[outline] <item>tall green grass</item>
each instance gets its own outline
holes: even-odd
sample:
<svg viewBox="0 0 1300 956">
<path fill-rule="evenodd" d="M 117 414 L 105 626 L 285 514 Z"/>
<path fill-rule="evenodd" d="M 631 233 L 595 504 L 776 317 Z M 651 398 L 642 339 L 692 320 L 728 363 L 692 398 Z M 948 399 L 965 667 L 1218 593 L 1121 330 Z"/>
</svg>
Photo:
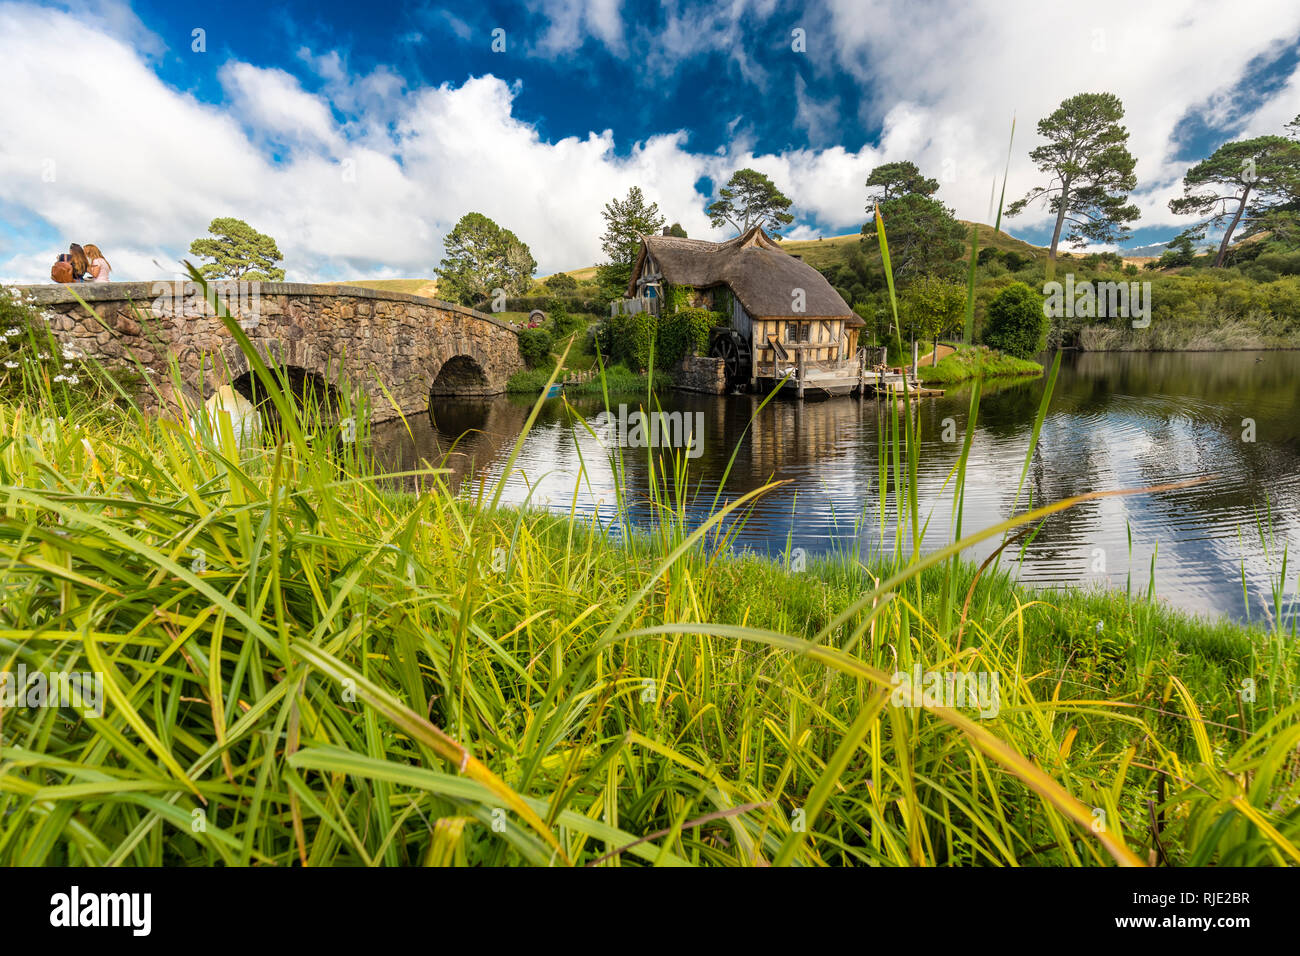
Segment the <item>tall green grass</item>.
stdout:
<svg viewBox="0 0 1300 956">
<path fill-rule="evenodd" d="M 237 324 L 226 317 L 280 423 L 259 443 L 239 445 L 227 416 L 195 426 L 112 401 L 66 408 L 59 428 L 45 429 L 52 395 L 34 390 L 0 408 L 0 669 L 100 672 L 108 694 L 102 717 L 70 709 L 7 707 L 0 713 L 0 861 L 8 864 L 367 865 L 943 865 L 1284 864 L 1298 861 L 1296 645 L 1280 635 L 1185 619 L 1154 603 L 1112 594 L 1025 594 L 994 563 L 976 570 L 960 557 L 975 541 L 1016 536 L 1089 495 L 1025 511 L 927 555 L 918 486 L 919 420 L 909 404 L 882 403 L 878 516 L 892 543 L 858 560 L 813 561 L 802 573 L 727 553 L 748 507 L 769 488 L 711 502 L 707 521 L 689 518 L 698 498 L 683 451 L 650 451 L 647 487 L 620 490 L 621 534 L 577 518 L 501 506 L 504 486 L 541 404 L 539 400 L 496 482 L 451 489 L 436 462 L 421 472 L 429 490 L 417 496 L 394 492 L 359 441 L 343 441 L 338 408 L 294 400 L 284 372 L 260 360 Z M 996 673 L 1001 707 L 990 720 L 922 698 L 897 707 L 893 675 L 919 665 L 928 671 Z M 980 394 L 977 385 L 952 490 L 957 516 Z M 650 500 L 650 533 L 631 526 L 626 493 Z M 369 411 L 345 384 L 336 402 L 363 425 Z"/>
</svg>

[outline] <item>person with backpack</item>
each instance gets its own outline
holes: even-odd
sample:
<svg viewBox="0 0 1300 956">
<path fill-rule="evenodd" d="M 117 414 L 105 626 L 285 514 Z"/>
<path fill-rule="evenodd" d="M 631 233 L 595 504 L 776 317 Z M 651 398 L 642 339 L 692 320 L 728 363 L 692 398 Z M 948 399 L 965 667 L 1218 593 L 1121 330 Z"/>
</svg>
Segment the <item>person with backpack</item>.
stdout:
<svg viewBox="0 0 1300 956">
<path fill-rule="evenodd" d="M 76 243 L 72 243 L 69 248 L 69 252 L 59 255 L 51 270 L 51 277 L 53 281 L 65 284 L 81 282 L 90 270 L 90 263 L 83 247 Z"/>
</svg>

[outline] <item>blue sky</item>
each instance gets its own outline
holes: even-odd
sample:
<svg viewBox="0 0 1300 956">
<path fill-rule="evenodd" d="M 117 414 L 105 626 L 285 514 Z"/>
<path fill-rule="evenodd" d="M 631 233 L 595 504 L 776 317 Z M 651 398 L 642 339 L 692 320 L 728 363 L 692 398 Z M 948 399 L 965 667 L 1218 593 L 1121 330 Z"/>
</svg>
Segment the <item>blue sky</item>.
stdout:
<svg viewBox="0 0 1300 956">
<path fill-rule="evenodd" d="M 32 4 L 0 0 L 0 52 L 8 81 L 0 104 L 0 278 L 40 278 L 66 241 L 95 241 L 114 255 L 122 279 L 170 276 L 191 240 L 218 214 L 243 217 L 279 240 L 292 279 L 431 274 L 447 229 L 471 208 L 491 215 L 529 242 L 543 272 L 589 264 L 597 259 L 601 205 L 636 184 L 694 236 L 723 239 L 702 214 L 716 181 L 746 164 L 767 172 L 795 201 L 796 237 L 853 233 L 864 222 L 865 175 L 880 162 L 910 158 L 941 182 L 940 196 L 964 218 L 987 220 L 990 190 L 1003 171 L 1010 118 L 1017 117 L 1008 199 L 1042 180 L 1027 159 L 1037 121 L 1069 94 L 1110 89 L 1125 101 L 1140 185 L 1134 197 L 1144 215 L 1129 246 L 1167 240 L 1186 224 L 1166 210 L 1187 166 L 1230 138 L 1276 131 L 1300 111 L 1300 4 L 1263 0 L 1228 5 L 1189 0 L 1144 5 L 1103 0 L 1082 7 L 1027 2 L 836 0 L 805 4 L 752 0 L 705 4 L 586 0 L 433 4 L 298 2 Z M 1050 233 L 1045 211 L 1036 209 L 1005 225 L 1017 236 L 1043 243 Z M 60 104 L 81 100 L 70 123 Z M 505 51 L 492 50 L 496 30 L 504 31 Z"/>
</svg>

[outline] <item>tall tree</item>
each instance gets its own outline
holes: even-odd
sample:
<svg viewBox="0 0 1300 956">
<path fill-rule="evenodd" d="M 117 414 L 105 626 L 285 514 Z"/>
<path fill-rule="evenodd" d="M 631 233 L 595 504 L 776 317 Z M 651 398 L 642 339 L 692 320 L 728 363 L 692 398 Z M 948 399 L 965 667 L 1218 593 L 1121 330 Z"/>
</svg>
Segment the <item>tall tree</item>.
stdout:
<svg viewBox="0 0 1300 956">
<path fill-rule="evenodd" d="M 678 222 L 674 222 L 669 228 L 668 234 L 671 236 L 681 238 L 688 238 L 688 235 L 685 229 Z"/>
<path fill-rule="evenodd" d="M 242 220 L 231 217 L 217 217 L 210 222 L 209 231 L 215 238 L 198 238 L 190 244 L 190 254 L 214 260 L 200 265 L 200 271 L 205 277 L 215 279 L 226 278 L 250 281 L 284 281 L 285 270 L 277 265 L 284 259 L 274 239 L 261 233 Z"/>
<path fill-rule="evenodd" d="M 868 196 L 868 209 L 875 204 L 881 204 L 904 195 L 915 194 L 928 197 L 934 195 L 940 187 L 937 180 L 923 176 L 916 165 L 909 161 L 899 161 L 882 165 L 872 170 L 866 182 L 869 191 Z"/>
<path fill-rule="evenodd" d="M 443 297 L 469 305 L 480 304 L 493 298 L 495 289 L 502 289 L 509 295 L 520 295 L 527 291 L 536 268 L 536 263 L 528 247 L 512 232 L 481 213 L 471 212 L 463 216 L 444 239 L 445 256 L 435 270 L 439 280 L 439 292 Z"/>
<path fill-rule="evenodd" d="M 1295 198 L 1295 183 L 1300 170 L 1300 143 L 1278 136 L 1262 136 L 1221 145 L 1212 155 L 1189 169 L 1184 178 L 1184 195 L 1169 201 L 1170 211 L 1178 215 L 1195 214 L 1208 217 L 1183 233 L 1190 239 L 1203 238 L 1210 228 L 1223 228 L 1223 235 L 1213 265 L 1218 268 L 1224 264 L 1233 235 L 1239 227 L 1250 229 L 1265 220 L 1270 212 Z"/>
<path fill-rule="evenodd" d="M 717 228 L 730 223 L 741 235 L 754 225 L 761 226 L 770 236 L 779 238 L 782 229 L 794 221 L 794 217 L 787 212 L 792 203 L 776 186 L 769 177 L 753 169 L 745 168 L 734 173 L 729 180 L 719 191 L 719 198 L 705 207 L 712 225 Z"/>
<path fill-rule="evenodd" d="M 917 276 L 952 272 L 961 256 L 964 233 L 952 210 L 933 196 L 939 187 L 935 180 L 924 177 L 913 163 L 904 161 L 886 164 L 873 170 L 867 181 L 867 186 L 877 188 L 868 194 L 867 212 L 869 221 L 862 228 L 864 246 L 871 248 L 878 242 L 874 219 L 877 208 L 885 224 L 893 274 L 901 281 Z"/>
<path fill-rule="evenodd" d="M 1007 208 L 1007 216 L 1018 216 L 1031 202 L 1043 200 L 1056 216 L 1049 252 L 1049 268 L 1054 266 L 1062 232 L 1068 222 L 1067 241 L 1077 247 L 1093 242 L 1120 242 L 1131 232 L 1127 224 L 1139 218 L 1139 209 L 1127 200 L 1136 183 L 1134 169 L 1136 161 L 1127 149 L 1128 131 L 1120 122 L 1125 114 L 1120 99 L 1112 93 L 1080 93 L 1063 101 L 1059 108 L 1037 124 L 1038 133 L 1049 141 L 1029 153 L 1040 171 L 1053 175 L 1048 185 L 1034 189 Z"/>
<path fill-rule="evenodd" d="M 597 279 L 604 296 L 613 299 L 622 295 L 628 283 L 639 252 L 641 236 L 656 234 L 663 228 L 665 220 L 654 201 L 647 204 L 641 189 L 633 185 L 623 201 L 616 198 L 607 203 L 602 212 L 606 227 L 601 239 L 602 250 L 607 261 L 598 266 Z"/>
</svg>

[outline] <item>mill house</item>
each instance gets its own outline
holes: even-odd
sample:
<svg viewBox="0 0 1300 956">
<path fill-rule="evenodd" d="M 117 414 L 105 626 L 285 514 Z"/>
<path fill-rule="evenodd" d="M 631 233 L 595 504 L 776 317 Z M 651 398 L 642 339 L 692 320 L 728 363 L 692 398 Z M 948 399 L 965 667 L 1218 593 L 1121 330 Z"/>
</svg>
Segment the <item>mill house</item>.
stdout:
<svg viewBox="0 0 1300 956">
<path fill-rule="evenodd" d="M 668 285 L 686 291 L 688 305 L 721 313 L 728 321 L 711 332 L 710 354 L 725 361 L 728 387 L 766 391 L 785 379 L 785 388 L 799 395 L 845 395 L 863 387 L 864 359 L 858 348 L 858 335 L 864 323 L 818 271 L 785 251 L 757 225 L 736 238 L 720 243 L 662 235 L 643 236 L 624 301 L 618 307 L 633 312 L 648 310 L 658 314 Z"/>
</svg>

